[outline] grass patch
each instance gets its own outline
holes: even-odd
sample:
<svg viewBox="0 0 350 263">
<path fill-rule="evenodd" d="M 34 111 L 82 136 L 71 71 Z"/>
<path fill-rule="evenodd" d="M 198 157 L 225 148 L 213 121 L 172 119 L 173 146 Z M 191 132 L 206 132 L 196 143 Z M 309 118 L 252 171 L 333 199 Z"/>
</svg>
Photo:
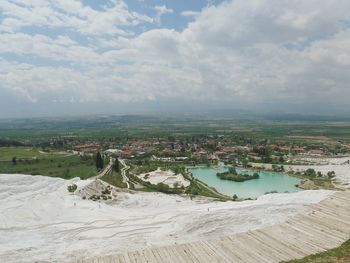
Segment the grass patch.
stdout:
<svg viewBox="0 0 350 263">
<path fill-rule="evenodd" d="M 302 179 L 308 179 L 314 182 L 315 186 L 320 187 L 318 188 L 323 189 L 330 190 L 335 189 L 335 187 L 332 182 L 332 179 L 328 177 L 324 176 L 320 177 L 315 177 L 305 176 L 304 174 L 292 173 L 286 173 L 290 176 Z"/>
<path fill-rule="evenodd" d="M 45 159 L 52 158 L 60 156 L 65 156 L 62 154 L 57 153 L 59 152 L 47 151 L 42 151 L 37 148 L 31 147 L 0 147 L 0 161 L 11 161 L 13 157 L 15 157 L 19 160 L 20 159 L 34 159 L 32 158 Z"/>
<path fill-rule="evenodd" d="M 286 263 L 330 263 L 343 263 L 350 262 L 350 240 L 348 240 L 339 247 L 334 249 L 329 250 L 324 252 L 309 256 L 302 259 L 298 260 L 287 261 Z"/>
<path fill-rule="evenodd" d="M 188 194 L 197 195 L 208 197 L 216 199 L 220 201 L 225 201 L 232 200 L 232 198 L 230 197 L 219 193 L 214 189 L 209 186 L 203 182 L 198 180 L 199 179 L 195 179 L 191 181 L 191 185 L 189 187 L 187 191 Z"/>
<path fill-rule="evenodd" d="M 79 177 L 82 179 L 86 179 L 93 176 L 97 174 L 94 160 L 91 158 L 84 159 L 76 155 L 72 156 L 52 155 L 49 157 L 33 159 L 32 158 L 24 159 L 19 159 L 17 156 L 17 160 L 16 164 L 13 164 L 12 161 L 0 162 L 0 173 L 6 173 L 11 174 L 15 173 L 37 175 L 41 175 L 54 177 L 58 177 L 66 179 L 70 179 L 75 177 Z M 33 150 L 29 150 L 29 152 Z"/>
<path fill-rule="evenodd" d="M 121 188 L 127 188 L 127 184 L 123 182 L 122 177 L 123 176 L 119 173 L 113 172 L 113 174 L 107 174 L 102 177 L 101 176 L 101 181 L 102 180 L 114 186 Z"/>
<path fill-rule="evenodd" d="M 315 185 L 323 189 L 328 189 L 330 190 L 335 188 L 330 178 L 313 178 L 315 179 L 311 179 L 314 181 Z"/>
</svg>

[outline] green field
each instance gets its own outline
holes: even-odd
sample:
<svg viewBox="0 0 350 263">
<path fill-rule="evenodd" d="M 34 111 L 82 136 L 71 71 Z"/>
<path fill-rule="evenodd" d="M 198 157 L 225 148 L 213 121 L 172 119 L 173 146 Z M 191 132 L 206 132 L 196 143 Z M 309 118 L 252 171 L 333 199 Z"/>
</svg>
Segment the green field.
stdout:
<svg viewBox="0 0 350 263">
<path fill-rule="evenodd" d="M 0 150 L 0 173 L 16 173 L 36 175 L 41 175 L 64 178 L 65 179 L 70 179 L 76 177 L 80 177 L 82 180 L 93 176 L 97 174 L 94 158 L 84 158 L 74 155 L 63 154 L 56 152 L 46 152 L 44 153 L 35 148 L 21 147 L 16 148 L 10 147 L 2 147 Z M 12 157 L 16 157 L 16 163 L 12 162 Z"/>
<path fill-rule="evenodd" d="M 286 116 L 277 117 L 261 116 L 238 116 L 234 115 L 225 117 L 203 116 L 183 116 L 179 117 L 163 116 L 138 116 L 103 116 L 60 118 L 42 118 L 7 120 L 0 120 L 0 139 L 6 140 L 29 141 L 35 144 L 48 141 L 53 138 L 68 140 L 83 140 L 92 139 L 101 140 L 110 139 L 122 143 L 131 138 L 136 139 L 145 139 L 153 137 L 162 137 L 175 136 L 179 138 L 212 134 L 218 134 L 230 136 L 235 140 L 245 136 L 248 140 L 258 141 L 262 139 L 269 139 L 274 142 L 283 141 L 314 144 L 323 143 L 333 146 L 340 141 L 350 143 L 350 119 L 344 119 L 300 116 L 293 118 Z"/>
<path fill-rule="evenodd" d="M 57 152 L 47 151 L 42 151 L 37 148 L 31 147 L 0 147 L 0 161 L 11 161 L 14 156 L 18 159 L 34 159 L 32 158 L 45 159 L 52 158 L 63 157 L 68 154 L 61 154 Z"/>
</svg>

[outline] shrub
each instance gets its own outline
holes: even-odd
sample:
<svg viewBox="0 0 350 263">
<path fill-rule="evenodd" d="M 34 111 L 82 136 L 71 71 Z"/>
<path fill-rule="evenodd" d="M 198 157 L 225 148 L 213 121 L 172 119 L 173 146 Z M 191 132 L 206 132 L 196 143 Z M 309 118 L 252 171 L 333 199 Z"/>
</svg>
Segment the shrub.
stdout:
<svg viewBox="0 0 350 263">
<path fill-rule="evenodd" d="M 236 169 L 233 167 L 229 167 L 229 173 L 234 174 L 236 175 L 237 173 Z"/>
<path fill-rule="evenodd" d="M 314 177 L 316 176 L 316 171 L 314 169 L 310 168 L 308 169 L 304 172 L 304 174 L 305 176 Z"/>
<path fill-rule="evenodd" d="M 76 188 L 77 190 L 77 185 L 75 184 L 71 184 L 73 185 L 68 185 L 67 190 L 70 192 L 75 192 Z"/>
<path fill-rule="evenodd" d="M 162 183 L 158 183 L 157 186 L 157 190 L 161 192 L 168 192 L 169 190 L 169 186 L 166 184 Z"/>
<path fill-rule="evenodd" d="M 327 174 L 328 177 L 330 178 L 334 178 L 335 176 L 335 172 L 333 171 L 329 171 Z"/>
<path fill-rule="evenodd" d="M 107 187 L 105 190 L 101 191 L 102 194 L 110 194 L 111 192 Z"/>
<path fill-rule="evenodd" d="M 278 166 L 274 164 L 273 166 L 272 164 L 272 170 L 275 172 L 284 172 L 285 170 L 283 165 L 279 166 Z"/>
<path fill-rule="evenodd" d="M 199 193 L 199 189 L 197 187 L 193 186 L 190 188 L 190 193 L 193 195 L 198 195 Z"/>
</svg>

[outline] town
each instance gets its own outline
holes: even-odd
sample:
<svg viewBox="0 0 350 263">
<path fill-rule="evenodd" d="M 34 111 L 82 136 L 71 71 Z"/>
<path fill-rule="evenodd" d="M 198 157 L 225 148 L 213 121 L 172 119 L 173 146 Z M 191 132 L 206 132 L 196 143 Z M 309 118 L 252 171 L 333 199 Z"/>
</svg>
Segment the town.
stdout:
<svg viewBox="0 0 350 263">
<path fill-rule="evenodd" d="M 189 132 L 177 124 L 178 128 L 173 132 L 167 130 L 164 125 L 158 123 L 159 134 L 143 132 L 144 128 L 143 124 L 135 126 L 132 134 L 123 136 L 118 131 L 114 132 L 109 129 L 102 129 L 102 133 L 109 136 L 96 136 L 92 128 L 89 135 L 84 135 L 80 132 L 74 130 L 55 133 L 51 136 L 37 137 L 30 136 L 31 140 L 22 140 L 18 138 L 8 138 L 0 142 L 5 147 L 0 148 L 7 156 L 7 160 L 1 157 L 3 164 L 0 168 L 0 172 L 10 172 L 48 175 L 67 179 L 78 177 L 83 179 L 92 178 L 99 178 L 117 187 L 141 191 L 161 191 L 159 192 L 207 196 L 221 200 L 239 200 L 255 198 L 258 196 L 240 195 L 233 191 L 220 191 L 220 185 L 214 185 L 202 179 L 193 168 L 198 167 L 206 167 L 216 169 L 220 167 L 236 167 L 241 175 L 264 171 L 274 172 L 298 178 L 300 182 L 290 180 L 290 188 L 282 187 L 280 191 L 295 191 L 294 185 L 303 189 L 330 189 L 334 188 L 332 181 L 335 176 L 335 171 L 316 171 L 312 165 L 324 165 L 329 164 L 328 158 L 341 158 L 350 154 L 350 146 L 349 141 L 323 136 L 299 135 L 290 135 L 282 132 L 277 136 L 268 136 L 264 137 L 264 133 L 231 131 L 226 131 L 216 128 L 203 133 L 195 123 Z M 279 192 L 280 189 L 268 188 L 262 193 Z M 213 120 L 208 120 L 206 126 L 210 127 Z M 230 177 L 221 177 L 218 183 L 223 181 Z M 257 179 L 258 175 L 249 179 Z M 97 155 L 100 160 L 97 165 Z M 26 152 L 27 158 L 22 155 Z M 244 180 L 243 176 L 238 180 Z"/>
</svg>

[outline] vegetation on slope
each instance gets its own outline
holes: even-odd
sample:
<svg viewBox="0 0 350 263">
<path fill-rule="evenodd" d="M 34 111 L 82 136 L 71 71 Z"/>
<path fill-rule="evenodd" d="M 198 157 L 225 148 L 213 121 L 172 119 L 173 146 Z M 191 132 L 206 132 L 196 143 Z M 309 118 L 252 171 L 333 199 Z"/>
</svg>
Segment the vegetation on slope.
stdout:
<svg viewBox="0 0 350 263">
<path fill-rule="evenodd" d="M 102 177 L 101 176 L 101 181 L 102 180 L 114 186 L 121 188 L 126 188 L 127 186 L 127 184 L 123 182 L 122 176 L 121 174 L 117 172 L 113 172 L 112 174 L 107 174 Z"/>
<path fill-rule="evenodd" d="M 288 263 L 327 263 L 343 263 L 350 262 L 350 240 L 348 240 L 339 247 L 334 249 L 329 250 L 324 252 L 309 256 L 299 260 L 296 260 L 288 261 Z"/>
<path fill-rule="evenodd" d="M 319 172 L 316 172 L 314 169 L 310 168 L 303 172 L 288 172 L 289 175 L 303 179 L 307 179 L 313 182 L 314 185 L 320 189 L 328 189 L 330 190 L 335 188 L 332 182 L 332 177 L 333 179 L 335 175 L 335 171 L 329 171 L 326 175 Z"/>
<path fill-rule="evenodd" d="M 92 157 L 82 157 L 75 155 L 67 155 L 59 154 L 56 152 L 42 152 L 34 148 L 26 148 L 21 147 L 17 148 L 0 148 L 0 173 L 16 173 L 36 175 L 42 175 L 54 177 L 58 177 L 66 179 L 70 179 L 76 177 L 80 177 L 82 180 L 93 176 L 97 174 L 94 158 Z"/>
</svg>

